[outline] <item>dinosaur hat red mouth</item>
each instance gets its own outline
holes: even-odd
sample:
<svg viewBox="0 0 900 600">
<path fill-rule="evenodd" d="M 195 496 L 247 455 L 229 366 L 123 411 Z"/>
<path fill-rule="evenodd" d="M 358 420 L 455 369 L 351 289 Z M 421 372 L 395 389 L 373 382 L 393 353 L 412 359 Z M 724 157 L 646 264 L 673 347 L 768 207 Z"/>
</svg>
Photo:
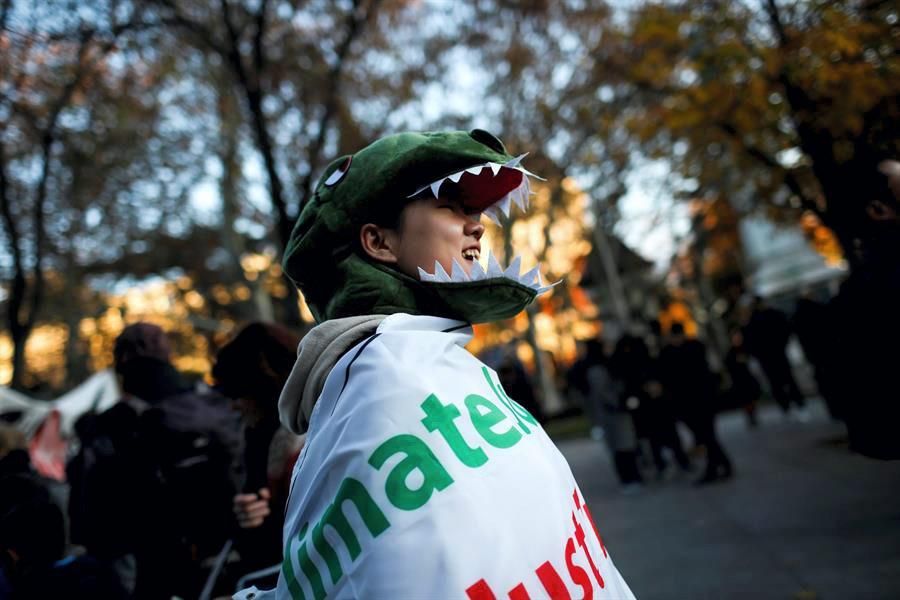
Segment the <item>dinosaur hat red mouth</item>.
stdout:
<svg viewBox="0 0 900 600">
<path fill-rule="evenodd" d="M 496 223 L 500 224 L 499 214 L 509 217 L 513 203 L 523 211 L 527 210 L 531 192 L 528 177 L 540 178 L 518 165 L 525 155 L 521 155 L 504 164 L 488 162 L 471 166 L 438 179 L 416 190 L 410 197 L 428 194 L 438 197 L 444 195 L 457 198 L 466 206 L 482 212 Z"/>
</svg>

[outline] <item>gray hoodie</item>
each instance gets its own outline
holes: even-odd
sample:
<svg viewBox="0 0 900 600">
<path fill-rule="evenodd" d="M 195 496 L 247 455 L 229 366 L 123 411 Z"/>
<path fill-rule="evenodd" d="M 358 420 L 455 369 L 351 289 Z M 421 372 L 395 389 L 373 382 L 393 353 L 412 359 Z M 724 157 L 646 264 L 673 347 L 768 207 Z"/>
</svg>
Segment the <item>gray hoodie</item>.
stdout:
<svg viewBox="0 0 900 600">
<path fill-rule="evenodd" d="M 298 358 L 279 398 L 279 413 L 281 423 L 290 431 L 298 435 L 306 434 L 311 414 L 324 386 L 325 382 L 333 367 L 346 352 L 363 340 L 373 334 L 386 315 L 364 315 L 345 318 L 327 320 L 313 328 L 302 340 L 298 348 Z"/>
</svg>

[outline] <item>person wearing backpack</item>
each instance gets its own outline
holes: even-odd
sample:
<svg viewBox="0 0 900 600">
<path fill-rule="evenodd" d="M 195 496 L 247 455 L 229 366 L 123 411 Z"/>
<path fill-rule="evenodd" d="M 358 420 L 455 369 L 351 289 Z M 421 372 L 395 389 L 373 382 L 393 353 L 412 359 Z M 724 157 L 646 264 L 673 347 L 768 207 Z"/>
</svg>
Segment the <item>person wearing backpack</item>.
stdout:
<svg viewBox="0 0 900 600">
<path fill-rule="evenodd" d="M 75 430 L 81 446 L 67 465 L 67 478 L 71 488 L 68 508 L 72 542 L 83 546 L 93 556 L 112 565 L 125 589 L 131 593 L 136 592 L 138 574 L 137 555 L 142 554 L 148 533 L 140 516 L 151 510 L 155 476 L 151 453 L 146 452 L 141 443 L 141 415 L 154 403 L 167 396 L 183 392 L 186 388 L 169 362 L 170 347 L 165 335 L 160 328 L 144 322 L 125 327 L 114 343 L 114 368 L 123 394 L 116 404 L 99 414 L 87 413 L 76 422 Z"/>
<path fill-rule="evenodd" d="M 170 597 L 174 592 L 192 593 L 203 581 L 197 561 L 222 543 L 223 531 L 213 540 L 202 538 L 230 514 L 230 498 L 234 488 L 232 472 L 240 447 L 236 417 L 222 397 L 188 384 L 170 362 L 170 346 L 163 329 L 148 323 L 135 323 L 125 328 L 114 344 L 114 366 L 123 395 L 115 405 L 100 414 L 86 414 L 75 424 L 81 447 L 66 467 L 71 489 L 69 505 L 72 541 L 85 547 L 89 553 L 113 566 L 124 588 L 138 598 Z"/>
</svg>

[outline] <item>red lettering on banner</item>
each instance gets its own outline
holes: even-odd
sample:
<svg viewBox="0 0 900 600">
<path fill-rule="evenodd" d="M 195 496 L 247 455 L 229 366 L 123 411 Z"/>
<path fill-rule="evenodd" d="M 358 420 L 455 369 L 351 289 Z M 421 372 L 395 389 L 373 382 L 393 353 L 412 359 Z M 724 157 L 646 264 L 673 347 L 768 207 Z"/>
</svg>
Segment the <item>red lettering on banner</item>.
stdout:
<svg viewBox="0 0 900 600">
<path fill-rule="evenodd" d="M 608 554 L 598 529 L 593 519 L 589 509 L 586 503 L 582 506 L 577 487 L 573 492 L 573 499 L 577 509 L 582 509 L 586 514 L 603 552 L 605 558 L 608 558 Z"/>
<path fill-rule="evenodd" d="M 605 558 L 608 558 L 608 554 L 598 529 L 592 517 L 591 513 L 586 504 L 585 504 L 583 508 L 593 529 L 598 540 L 602 550 Z"/>
<path fill-rule="evenodd" d="M 470 600 L 497 600 L 493 592 L 487 582 L 482 578 L 468 588 L 466 589 L 466 593 Z"/>
<path fill-rule="evenodd" d="M 571 600 L 571 597 L 563 581 L 553 565 L 547 560 L 535 571 L 542 584 L 552 600 Z"/>
<path fill-rule="evenodd" d="M 590 579 L 586 571 L 582 568 L 574 563 L 572 559 L 576 551 L 574 540 L 570 537 L 567 541 L 566 548 L 566 564 L 569 575 L 574 583 L 582 588 L 584 595 L 582 600 L 593 600 L 593 591 Z"/>
<path fill-rule="evenodd" d="M 585 532 L 573 510 L 571 517 L 574 528 L 574 537 L 568 537 L 565 547 L 565 563 L 570 581 L 583 590 L 583 600 L 593 600 L 594 594 L 592 581 L 587 571 L 572 560 L 577 550 L 576 542 L 583 552 L 594 578 L 601 589 L 605 589 L 605 582 L 588 548 Z M 565 582 L 551 562 L 547 560 L 536 569 L 535 573 L 551 599 L 571 600 L 571 596 Z M 469 600 L 496 600 L 496 596 L 488 583 L 482 578 L 465 590 Z M 587 517 L 599 543 L 604 558 L 608 558 L 608 554 L 590 511 L 576 488 L 572 496 L 576 510 L 582 510 Z M 530 596 L 524 583 L 521 582 L 508 591 L 508 600 L 530 600 Z"/>
<path fill-rule="evenodd" d="M 575 538 L 582 549 L 588 561 L 589 565 L 600 588 L 604 588 L 605 584 L 597 566 L 596 566 L 585 542 L 585 536 L 584 531 L 575 516 L 574 511 L 572 514 L 572 521 L 575 527 Z"/>
</svg>

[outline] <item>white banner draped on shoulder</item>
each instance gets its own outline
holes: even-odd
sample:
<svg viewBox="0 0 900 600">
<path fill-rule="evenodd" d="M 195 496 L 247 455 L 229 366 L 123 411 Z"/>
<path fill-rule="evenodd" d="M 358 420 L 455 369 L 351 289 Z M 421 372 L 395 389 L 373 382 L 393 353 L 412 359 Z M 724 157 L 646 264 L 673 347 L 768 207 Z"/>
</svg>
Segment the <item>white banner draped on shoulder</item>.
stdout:
<svg viewBox="0 0 900 600">
<path fill-rule="evenodd" d="M 345 354 L 333 369 L 313 411 L 307 441 L 295 468 L 284 533 L 284 558 L 277 588 L 269 592 L 252 591 L 253 597 L 303 600 L 333 598 L 458 598 L 483 600 L 539 598 L 633 600 L 633 596 L 614 566 L 565 459 L 532 416 L 505 393 L 496 374 L 463 348 L 473 333 L 468 325 L 442 319 L 395 314 L 382 321 L 376 334 Z M 250 591 L 235 597 L 250 598 Z"/>
</svg>

